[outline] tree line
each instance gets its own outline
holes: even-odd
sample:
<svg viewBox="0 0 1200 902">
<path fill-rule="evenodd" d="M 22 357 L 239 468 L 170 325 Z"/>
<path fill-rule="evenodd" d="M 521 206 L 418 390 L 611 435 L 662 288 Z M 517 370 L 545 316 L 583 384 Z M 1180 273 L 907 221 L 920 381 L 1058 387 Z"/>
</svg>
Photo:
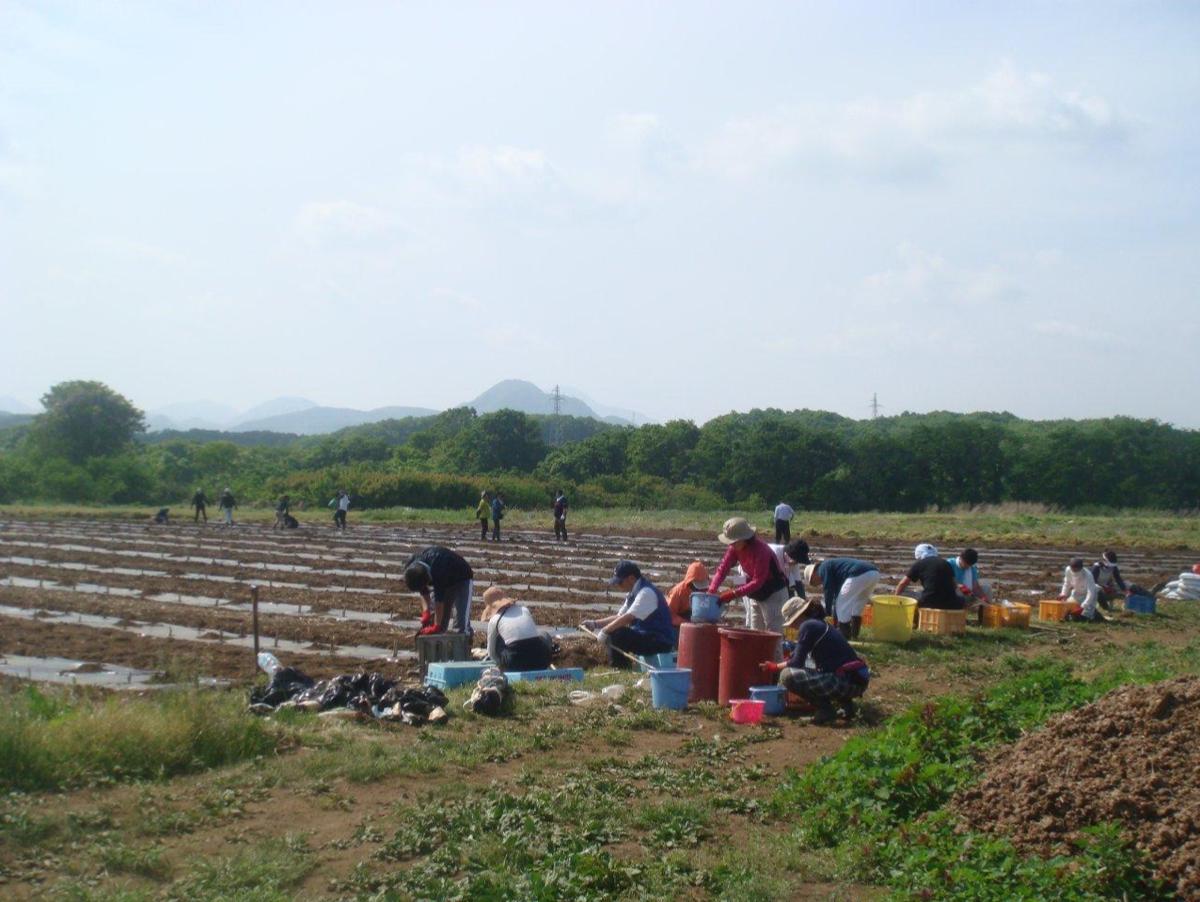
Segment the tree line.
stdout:
<svg viewBox="0 0 1200 902">
<path fill-rule="evenodd" d="M 686 419 L 637 427 L 616 427 L 586 418 L 533 416 L 510 410 L 481 415 L 466 407 L 433 416 L 384 421 L 312 437 L 183 432 L 146 434 L 142 412 L 102 383 L 76 382 L 57 385 L 42 398 L 45 411 L 27 424 L 0 431 L 0 501 L 37 500 L 82 503 L 177 503 L 199 487 L 211 493 L 229 485 L 245 502 L 269 502 L 285 492 L 295 500 L 320 505 L 340 486 L 352 492 L 359 507 L 455 507 L 473 504 L 481 488 L 501 488 L 517 506 L 543 506 L 555 488 L 567 489 L 576 505 L 712 509 L 728 506 L 770 505 L 781 499 L 805 509 L 837 511 L 908 511 L 1023 500 L 1069 509 L 1139 507 L 1194 511 L 1200 504 L 1200 432 L 1127 417 L 1087 420 L 1027 421 L 1005 413 L 910 414 L 860 421 L 821 411 L 758 410 L 721 416 L 700 426 Z"/>
</svg>

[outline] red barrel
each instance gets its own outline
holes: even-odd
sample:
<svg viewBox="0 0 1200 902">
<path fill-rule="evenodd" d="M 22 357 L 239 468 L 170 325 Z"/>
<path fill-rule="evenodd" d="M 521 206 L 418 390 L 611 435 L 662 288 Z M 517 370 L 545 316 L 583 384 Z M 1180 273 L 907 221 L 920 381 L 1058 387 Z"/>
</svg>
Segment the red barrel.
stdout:
<svg viewBox="0 0 1200 902">
<path fill-rule="evenodd" d="M 777 649 L 782 635 L 773 632 L 735 628 L 721 628 L 719 632 L 720 638 L 720 668 L 717 701 L 722 705 L 727 705 L 731 699 L 748 699 L 750 685 L 764 685 L 765 679 L 759 668 L 761 662 L 776 659 Z"/>
<path fill-rule="evenodd" d="M 718 625 L 709 623 L 697 623 L 683 622 L 680 627 L 677 664 L 678 668 L 689 668 L 692 672 L 691 685 L 688 698 L 689 704 L 701 701 L 717 701 L 718 695 L 721 644 Z"/>
</svg>

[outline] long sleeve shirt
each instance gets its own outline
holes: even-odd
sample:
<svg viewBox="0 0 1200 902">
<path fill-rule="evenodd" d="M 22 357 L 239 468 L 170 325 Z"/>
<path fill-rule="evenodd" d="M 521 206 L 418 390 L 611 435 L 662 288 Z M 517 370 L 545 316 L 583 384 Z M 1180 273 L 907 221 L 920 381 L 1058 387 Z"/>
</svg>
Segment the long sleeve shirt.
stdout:
<svg viewBox="0 0 1200 902">
<path fill-rule="evenodd" d="M 844 583 L 850 578 L 863 575 L 870 572 L 875 572 L 879 569 L 873 564 L 853 558 L 831 558 L 822 562 L 817 569 L 823 589 L 824 604 L 827 611 L 833 610 L 834 605 Z"/>
<path fill-rule="evenodd" d="M 844 664 L 858 659 L 858 655 L 843 636 L 840 631 L 821 620 L 806 620 L 800 626 L 795 650 L 787 663 L 788 668 L 804 669 L 806 660 L 811 655 L 817 670 L 821 672 L 832 673 Z"/>
<path fill-rule="evenodd" d="M 1127 587 L 1120 572 L 1118 565 L 1099 561 L 1091 567 L 1091 573 L 1098 586 L 1103 589 L 1110 588 L 1114 583 L 1122 591 L 1126 591 Z"/>
<path fill-rule="evenodd" d="M 786 578 L 778 564 L 775 554 L 767 543 L 757 538 L 744 543 L 740 549 L 735 543 L 729 546 L 709 585 L 709 593 L 717 593 L 721 584 L 735 563 L 739 564 L 747 577 L 747 581 L 733 590 L 735 597 L 751 596 L 757 600 L 764 600 L 764 590 L 769 588 L 773 579 L 779 581 L 781 588 L 786 586 Z"/>
<path fill-rule="evenodd" d="M 1091 617 L 1096 609 L 1098 597 L 1098 587 L 1091 573 L 1086 567 L 1074 572 L 1068 565 L 1064 572 L 1064 578 L 1060 594 L 1071 598 L 1082 605 L 1084 616 Z"/>
</svg>

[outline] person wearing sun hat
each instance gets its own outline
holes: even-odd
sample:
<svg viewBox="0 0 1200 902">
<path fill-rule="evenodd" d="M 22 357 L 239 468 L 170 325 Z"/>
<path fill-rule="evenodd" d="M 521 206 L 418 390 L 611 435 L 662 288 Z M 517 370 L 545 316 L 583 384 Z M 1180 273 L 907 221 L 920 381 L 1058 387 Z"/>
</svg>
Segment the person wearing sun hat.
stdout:
<svg viewBox="0 0 1200 902">
<path fill-rule="evenodd" d="M 545 670 L 550 666 L 553 644 L 549 636 L 539 630 L 528 608 L 507 595 L 505 590 L 498 586 L 493 586 L 484 592 L 482 619 L 487 626 L 487 643 L 488 657 L 504 671 Z"/>
<path fill-rule="evenodd" d="M 629 667 L 629 661 L 620 651 L 637 656 L 670 652 L 675 644 L 675 633 L 666 599 L 660 590 L 643 574 L 637 564 L 629 560 L 621 560 L 617 564 L 609 584 L 618 587 L 627 593 L 623 603 L 615 615 L 601 619 L 584 621 L 582 627 L 591 632 L 607 647 L 609 665 L 616 667 Z"/>
<path fill-rule="evenodd" d="M 710 582 L 709 593 L 719 593 L 722 605 L 741 597 L 745 607 L 745 624 L 747 628 L 782 633 L 783 627 L 783 607 L 788 599 L 788 579 L 771 547 L 758 536 L 754 528 L 745 518 L 736 517 L 726 520 L 717 539 L 728 547 Z M 721 591 L 720 587 L 734 564 L 739 564 L 746 577 L 745 582 L 735 588 Z"/>
<path fill-rule="evenodd" d="M 822 588 L 824 605 L 827 611 L 834 613 L 839 628 L 846 639 L 857 639 L 861 626 L 863 610 L 880 578 L 879 571 L 875 564 L 852 558 L 830 558 L 818 563 L 811 563 L 805 569 L 805 582 L 815 588 Z"/>
<path fill-rule="evenodd" d="M 856 713 L 855 699 L 861 696 L 868 687 L 870 675 L 866 662 L 861 660 L 842 633 L 825 622 L 825 609 L 819 600 L 812 598 L 804 601 L 786 621 L 787 626 L 799 625 L 796 646 L 788 661 L 762 661 L 759 668 L 768 677 L 777 677 L 780 683 L 817 708 L 812 723 L 818 725 L 831 723 L 836 715 L 836 707 L 840 707 L 847 721 Z"/>
</svg>

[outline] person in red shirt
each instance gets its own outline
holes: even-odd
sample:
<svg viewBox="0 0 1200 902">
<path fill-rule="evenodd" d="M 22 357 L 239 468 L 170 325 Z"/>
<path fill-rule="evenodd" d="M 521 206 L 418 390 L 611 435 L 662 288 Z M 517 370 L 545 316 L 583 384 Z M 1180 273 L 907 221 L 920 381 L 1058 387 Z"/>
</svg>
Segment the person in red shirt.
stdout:
<svg viewBox="0 0 1200 902">
<path fill-rule="evenodd" d="M 717 539 L 729 546 L 710 583 L 709 593 L 717 593 L 726 576 L 735 563 L 740 565 L 747 578 L 745 583 L 735 588 L 719 593 L 722 604 L 743 597 L 747 628 L 783 633 L 783 607 L 788 599 L 788 582 L 775 554 L 768 544 L 760 538 L 745 518 L 735 517 L 726 521 Z"/>
</svg>

